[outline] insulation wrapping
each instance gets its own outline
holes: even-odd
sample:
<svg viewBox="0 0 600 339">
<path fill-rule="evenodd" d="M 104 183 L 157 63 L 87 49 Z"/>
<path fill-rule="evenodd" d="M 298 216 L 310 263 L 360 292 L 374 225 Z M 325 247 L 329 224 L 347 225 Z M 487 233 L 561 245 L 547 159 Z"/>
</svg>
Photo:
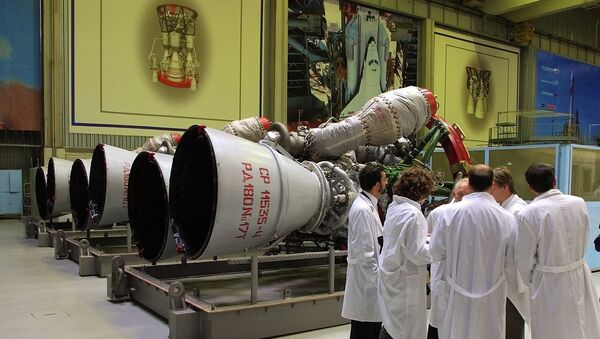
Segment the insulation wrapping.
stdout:
<svg viewBox="0 0 600 339">
<path fill-rule="evenodd" d="M 373 98 L 355 115 L 339 123 L 329 125 L 323 128 L 309 130 L 308 143 L 307 142 L 309 156 L 314 160 L 334 158 L 363 145 L 385 145 L 395 142 L 398 138 L 412 134 L 422 128 L 431 117 L 432 113 L 424 93 L 420 88 L 412 86 L 383 93 Z"/>
<path fill-rule="evenodd" d="M 253 117 L 240 120 L 233 121 L 226 125 L 222 130 L 223 132 L 237 136 L 250 141 L 257 142 L 263 139 L 269 128 L 270 123 L 267 119 L 260 117 Z"/>
<path fill-rule="evenodd" d="M 139 153 L 143 151 L 152 152 L 164 153 L 169 154 L 174 154 L 175 149 L 181 138 L 181 135 L 178 133 L 169 133 L 161 135 L 152 137 L 146 140 L 143 145 L 135 150 L 136 153 Z"/>
</svg>

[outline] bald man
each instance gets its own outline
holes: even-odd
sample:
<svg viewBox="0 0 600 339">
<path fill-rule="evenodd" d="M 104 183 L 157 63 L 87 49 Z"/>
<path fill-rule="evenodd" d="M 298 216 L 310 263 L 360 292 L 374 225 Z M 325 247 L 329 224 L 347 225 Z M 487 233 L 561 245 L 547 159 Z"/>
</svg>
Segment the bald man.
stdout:
<svg viewBox="0 0 600 339">
<path fill-rule="evenodd" d="M 505 312 L 506 298 L 505 275 L 504 270 L 508 260 L 511 265 L 512 258 L 508 257 L 512 229 L 515 223 L 514 215 L 499 206 L 490 193 L 493 182 L 493 170 L 487 165 L 474 165 L 468 173 L 469 185 L 473 193 L 464 196 L 462 201 L 450 205 L 432 235 L 430 252 L 434 261 L 444 261 L 444 270 L 442 279 L 437 287 L 438 298 L 445 300 L 445 308 L 440 310 L 439 337 L 443 339 L 505 339 Z"/>
</svg>

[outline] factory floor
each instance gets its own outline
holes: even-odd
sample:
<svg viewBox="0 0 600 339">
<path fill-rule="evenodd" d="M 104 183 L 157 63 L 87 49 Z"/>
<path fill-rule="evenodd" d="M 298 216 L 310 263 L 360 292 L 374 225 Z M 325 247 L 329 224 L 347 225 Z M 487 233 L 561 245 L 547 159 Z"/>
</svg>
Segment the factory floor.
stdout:
<svg viewBox="0 0 600 339">
<path fill-rule="evenodd" d="M 25 239 L 24 221 L 13 219 L 0 219 L 0 306 L 0 337 L 24 339 L 33 338 L 102 338 L 168 338 L 168 325 L 165 320 L 141 306 L 130 302 L 114 303 L 107 301 L 106 292 L 106 279 L 97 277 L 80 277 L 77 263 L 70 260 L 56 260 L 53 256 L 53 249 L 48 247 L 37 247 L 37 239 Z M 350 325 L 344 325 L 282 337 L 290 339 L 320 339 L 349 338 Z M 595 287 L 600 293 L 600 271 L 594 274 Z"/>
</svg>

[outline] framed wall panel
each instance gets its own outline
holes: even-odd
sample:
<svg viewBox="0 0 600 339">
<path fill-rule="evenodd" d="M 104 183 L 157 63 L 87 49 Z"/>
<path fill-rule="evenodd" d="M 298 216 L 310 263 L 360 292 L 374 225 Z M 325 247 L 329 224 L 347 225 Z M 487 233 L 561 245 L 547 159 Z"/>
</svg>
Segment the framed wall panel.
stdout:
<svg viewBox="0 0 600 339">
<path fill-rule="evenodd" d="M 73 1 L 73 31 L 72 106 L 70 131 L 77 133 L 92 133 L 154 135 L 159 130 L 185 129 L 191 125 L 202 123 L 211 127 L 220 128 L 230 121 L 260 114 L 261 44 L 262 0 L 205 1 L 193 0 L 182 1 L 178 3 L 198 12 L 194 45 L 196 50 L 200 72 L 197 91 L 171 87 L 151 81 L 152 74 L 147 64 L 154 40 L 161 35 L 156 9 L 163 1 L 132 0 L 128 1 L 102 0 L 90 2 Z M 162 55 L 162 47 L 159 39 L 154 50 L 160 59 Z"/>
<path fill-rule="evenodd" d="M 434 67 L 434 82 L 433 91 L 440 105 L 438 114 L 461 127 L 466 137 L 465 142 L 466 146 L 475 146 L 488 145 L 489 128 L 495 126 L 498 112 L 517 110 L 518 93 L 519 49 L 511 46 L 469 36 L 438 28 L 435 34 Z M 478 117 L 474 114 L 468 114 L 467 93 L 467 72 L 466 67 L 472 67 L 478 70 L 486 70 L 491 72 L 489 79 L 489 92 L 487 96 L 485 113 L 482 117 Z"/>
</svg>

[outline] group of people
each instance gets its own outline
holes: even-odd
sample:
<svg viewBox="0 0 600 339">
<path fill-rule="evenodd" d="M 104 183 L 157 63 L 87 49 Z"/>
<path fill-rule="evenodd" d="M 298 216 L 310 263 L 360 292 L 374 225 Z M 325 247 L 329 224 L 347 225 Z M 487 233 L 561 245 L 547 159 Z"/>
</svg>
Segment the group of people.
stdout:
<svg viewBox="0 0 600 339">
<path fill-rule="evenodd" d="M 392 188 L 393 197 L 383 223 L 378 212 L 378 200 L 388 185 L 383 167 L 375 164 L 366 165 L 359 173 L 361 192 L 350 209 L 348 231 L 348 264 L 342 316 L 351 320 L 350 338 L 441 338 L 446 339 L 523 338 L 525 321 L 530 326 L 532 339 L 600 338 L 600 304 L 593 285 L 590 270 L 583 258 L 586 251 L 589 228 L 587 207 L 581 198 L 561 193 L 556 187 L 555 169 L 547 164 L 535 163 L 526 170 L 525 179 L 535 198 L 529 205 L 516 194 L 511 173 L 505 168 L 493 169 L 485 165 L 475 165 L 469 170 L 468 177 L 457 182 L 452 193 L 453 201 L 435 209 L 425 218 L 421 206 L 434 189 L 434 181 L 429 171 L 420 167 L 413 167 L 405 171 Z M 426 288 L 427 264 L 430 268 L 431 307 L 428 327 Z"/>
</svg>

